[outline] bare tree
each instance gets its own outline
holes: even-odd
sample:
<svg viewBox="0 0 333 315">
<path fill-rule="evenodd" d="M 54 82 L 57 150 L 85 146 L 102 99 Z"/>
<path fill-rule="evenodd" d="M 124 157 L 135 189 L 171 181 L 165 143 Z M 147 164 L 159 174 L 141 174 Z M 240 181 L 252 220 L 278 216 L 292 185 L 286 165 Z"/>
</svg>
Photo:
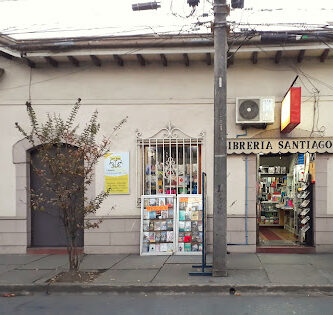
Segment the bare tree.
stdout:
<svg viewBox="0 0 333 315">
<path fill-rule="evenodd" d="M 92 198 L 87 198 L 87 192 L 93 181 L 94 170 L 97 163 L 110 149 L 110 138 L 105 137 L 99 142 L 95 139 L 101 127 L 97 121 L 97 111 L 94 112 L 83 130 L 79 132 L 79 126 L 74 124 L 80 105 L 81 99 L 77 100 L 66 120 L 62 119 L 58 114 L 47 115 L 46 122 L 40 123 L 33 108 L 29 102 L 26 103 L 28 116 L 32 130 L 28 133 L 16 122 L 16 127 L 39 153 L 43 167 L 35 168 L 35 172 L 39 175 L 45 192 L 31 191 L 31 206 L 34 211 L 45 211 L 49 207 L 55 207 L 62 222 L 65 230 L 70 271 L 79 271 L 80 257 L 78 247 L 78 236 L 84 229 L 97 228 L 102 220 L 89 220 L 87 216 L 95 213 L 101 206 L 103 202 L 109 195 L 109 191 L 102 191 Z M 117 131 L 126 121 L 127 117 L 114 127 L 113 133 Z"/>
</svg>

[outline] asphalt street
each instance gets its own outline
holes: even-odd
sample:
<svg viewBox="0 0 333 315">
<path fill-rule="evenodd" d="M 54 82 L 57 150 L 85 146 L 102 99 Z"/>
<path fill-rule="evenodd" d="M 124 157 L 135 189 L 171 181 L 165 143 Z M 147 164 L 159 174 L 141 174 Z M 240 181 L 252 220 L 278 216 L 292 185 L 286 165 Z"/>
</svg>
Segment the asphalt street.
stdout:
<svg viewBox="0 0 333 315">
<path fill-rule="evenodd" d="M 97 294 L 83 295 L 64 294 L 60 295 L 43 295 L 21 296 L 8 298 L 0 297 L 0 314 L 117 314 L 127 315 L 136 314 L 143 314 L 147 315 L 154 314 L 162 315 L 167 314 L 260 314 L 333 314 L 333 297 L 329 296 L 312 297 L 292 296 L 221 296 L 209 294 L 164 295 L 148 294 L 124 294 L 120 295 L 114 294 Z"/>
</svg>

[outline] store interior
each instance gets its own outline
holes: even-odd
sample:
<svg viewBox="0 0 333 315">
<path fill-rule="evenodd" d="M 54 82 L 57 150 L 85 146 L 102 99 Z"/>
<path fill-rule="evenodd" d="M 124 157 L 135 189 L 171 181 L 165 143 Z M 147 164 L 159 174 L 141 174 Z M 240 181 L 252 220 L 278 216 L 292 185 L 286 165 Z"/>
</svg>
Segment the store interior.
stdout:
<svg viewBox="0 0 333 315">
<path fill-rule="evenodd" d="M 315 183 L 315 155 L 307 153 L 288 153 L 286 154 L 272 154 L 258 155 L 257 163 L 258 167 L 257 179 L 258 185 L 257 216 L 257 245 L 269 247 L 280 246 L 313 246 L 313 186 Z"/>
</svg>

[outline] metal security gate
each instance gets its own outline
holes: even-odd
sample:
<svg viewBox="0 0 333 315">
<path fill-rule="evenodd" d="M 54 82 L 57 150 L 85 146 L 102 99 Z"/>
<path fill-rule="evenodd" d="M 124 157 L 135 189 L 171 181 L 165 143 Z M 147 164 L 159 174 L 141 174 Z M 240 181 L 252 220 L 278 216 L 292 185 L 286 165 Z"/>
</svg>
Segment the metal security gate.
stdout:
<svg viewBox="0 0 333 315">
<path fill-rule="evenodd" d="M 141 195 L 178 194 L 201 194 L 202 154 L 202 146 L 205 133 L 201 133 L 199 137 L 195 138 L 189 136 L 179 129 L 174 127 L 169 123 L 168 127 L 162 129 L 152 137 L 146 138 L 141 137 L 141 133 L 137 133 L 137 190 L 140 196 L 137 196 L 139 201 Z"/>
</svg>

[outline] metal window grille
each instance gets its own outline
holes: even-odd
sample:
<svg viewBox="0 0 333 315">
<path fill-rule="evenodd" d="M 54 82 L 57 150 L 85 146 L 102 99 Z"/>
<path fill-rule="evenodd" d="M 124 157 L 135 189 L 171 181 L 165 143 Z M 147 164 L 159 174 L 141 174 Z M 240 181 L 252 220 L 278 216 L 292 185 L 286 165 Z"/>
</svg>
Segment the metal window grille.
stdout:
<svg viewBox="0 0 333 315">
<path fill-rule="evenodd" d="M 137 182 L 138 202 L 141 195 L 176 194 L 194 194 L 201 193 L 202 156 L 202 147 L 204 139 L 204 134 L 203 132 L 196 138 L 186 135 L 180 128 L 173 127 L 170 122 L 167 127 L 162 129 L 150 138 L 143 138 L 141 133 L 137 132 L 137 165 L 138 175 Z"/>
</svg>

